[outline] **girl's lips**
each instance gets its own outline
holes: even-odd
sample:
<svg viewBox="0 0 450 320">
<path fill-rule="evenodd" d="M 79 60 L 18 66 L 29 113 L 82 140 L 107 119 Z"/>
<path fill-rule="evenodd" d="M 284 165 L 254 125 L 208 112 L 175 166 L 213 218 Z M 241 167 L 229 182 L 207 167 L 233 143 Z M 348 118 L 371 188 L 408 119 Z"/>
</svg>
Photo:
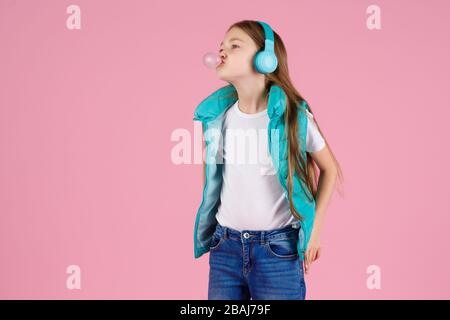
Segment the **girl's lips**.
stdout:
<svg viewBox="0 0 450 320">
<path fill-rule="evenodd" d="M 224 65 L 225 61 L 221 60 L 221 62 L 216 66 L 219 67 L 221 66 Z"/>
</svg>

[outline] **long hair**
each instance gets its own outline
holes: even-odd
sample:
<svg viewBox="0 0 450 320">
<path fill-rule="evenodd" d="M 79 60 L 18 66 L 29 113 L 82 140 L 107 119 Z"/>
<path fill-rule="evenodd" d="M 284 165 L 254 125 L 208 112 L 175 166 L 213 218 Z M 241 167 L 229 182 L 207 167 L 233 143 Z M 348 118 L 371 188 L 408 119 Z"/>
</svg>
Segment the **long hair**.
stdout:
<svg viewBox="0 0 450 320">
<path fill-rule="evenodd" d="M 294 87 L 290 78 L 288 70 L 287 57 L 287 53 L 283 41 L 274 30 L 274 47 L 278 62 L 278 68 L 272 73 L 265 75 L 265 94 L 268 95 L 270 86 L 274 84 L 280 86 L 286 94 L 287 101 L 284 116 L 285 125 L 287 133 L 288 147 L 288 172 L 286 184 L 288 191 L 289 204 L 291 212 L 297 219 L 302 220 L 303 218 L 294 207 L 292 197 L 294 171 L 307 187 L 309 192 L 308 197 L 316 197 L 318 182 L 317 168 L 311 156 L 306 151 L 306 160 L 302 157 L 297 134 L 298 129 L 297 112 L 305 112 L 297 106 L 305 100 Z M 263 27 L 256 21 L 252 20 L 243 20 L 235 23 L 230 26 L 227 31 L 234 27 L 239 28 L 248 34 L 255 42 L 259 50 L 263 49 L 265 40 Z M 341 168 L 316 120 L 317 126 L 329 149 L 337 168 L 337 172 L 339 180 L 343 181 Z M 309 111 L 314 115 L 311 107 L 308 102 Z"/>
</svg>

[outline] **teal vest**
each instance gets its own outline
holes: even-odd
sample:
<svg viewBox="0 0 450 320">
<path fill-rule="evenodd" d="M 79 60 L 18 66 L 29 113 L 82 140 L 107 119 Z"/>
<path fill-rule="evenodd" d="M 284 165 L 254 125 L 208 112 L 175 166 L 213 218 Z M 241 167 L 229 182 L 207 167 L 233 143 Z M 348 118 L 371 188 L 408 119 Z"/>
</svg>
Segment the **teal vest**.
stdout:
<svg viewBox="0 0 450 320">
<path fill-rule="evenodd" d="M 220 143 L 217 134 L 222 132 L 223 121 L 225 112 L 238 100 L 236 89 L 230 84 L 215 91 L 207 97 L 196 107 L 193 120 L 198 120 L 202 122 L 202 128 L 205 139 L 205 180 L 201 202 L 196 215 L 194 230 L 194 257 L 198 258 L 209 251 L 212 236 L 218 223 L 215 216 L 220 202 L 223 162 L 218 158 Z M 284 190 L 286 199 L 288 199 L 286 180 L 288 172 L 287 145 L 287 140 L 283 115 L 286 108 L 286 94 L 279 85 L 272 85 L 269 90 L 268 109 L 269 122 L 268 127 L 268 149 L 280 183 Z M 304 219 L 300 221 L 299 238 L 297 248 L 300 260 L 304 260 L 304 254 L 311 234 L 315 213 L 315 199 L 311 196 L 306 196 L 305 191 L 310 194 L 305 183 L 295 174 L 293 180 L 293 205 Z M 306 160 L 306 147 L 307 117 L 305 111 L 309 107 L 305 101 L 299 106 L 298 119 L 298 134 L 301 156 Z"/>
</svg>

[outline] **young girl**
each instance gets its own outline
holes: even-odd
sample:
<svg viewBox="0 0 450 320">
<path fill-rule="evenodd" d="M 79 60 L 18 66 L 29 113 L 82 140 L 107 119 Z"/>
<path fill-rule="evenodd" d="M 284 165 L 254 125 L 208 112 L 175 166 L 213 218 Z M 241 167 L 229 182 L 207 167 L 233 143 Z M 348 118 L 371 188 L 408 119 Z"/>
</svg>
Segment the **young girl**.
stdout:
<svg viewBox="0 0 450 320">
<path fill-rule="evenodd" d="M 209 274 L 208 299 L 254 300 L 259 299 L 305 299 L 306 291 L 304 273 L 308 273 L 311 263 L 320 257 L 319 236 L 325 213 L 337 177 L 341 175 L 339 166 L 314 118 L 311 108 L 293 86 L 288 73 L 286 50 L 280 37 L 265 22 L 245 20 L 233 24 L 227 31 L 220 47 L 220 63 L 216 68 L 217 76 L 230 84 L 212 93 L 196 107 L 194 120 L 201 120 L 205 140 L 204 185 L 202 202 L 198 210 L 194 230 L 194 257 L 198 258 L 209 250 Z M 320 176 L 318 180 L 314 162 L 320 170 Z"/>
</svg>

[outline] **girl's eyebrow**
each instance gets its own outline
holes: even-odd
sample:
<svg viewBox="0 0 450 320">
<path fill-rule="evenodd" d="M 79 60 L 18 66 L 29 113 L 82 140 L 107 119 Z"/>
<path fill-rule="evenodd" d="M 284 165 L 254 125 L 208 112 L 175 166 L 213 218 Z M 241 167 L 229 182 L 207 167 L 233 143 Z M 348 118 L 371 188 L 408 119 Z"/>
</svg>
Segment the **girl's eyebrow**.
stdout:
<svg viewBox="0 0 450 320">
<path fill-rule="evenodd" d="M 234 40 L 236 40 L 244 42 L 242 39 L 234 37 L 235 38 L 232 38 L 228 41 L 230 42 Z M 221 45 L 224 43 L 222 42 L 219 44 Z"/>
</svg>

